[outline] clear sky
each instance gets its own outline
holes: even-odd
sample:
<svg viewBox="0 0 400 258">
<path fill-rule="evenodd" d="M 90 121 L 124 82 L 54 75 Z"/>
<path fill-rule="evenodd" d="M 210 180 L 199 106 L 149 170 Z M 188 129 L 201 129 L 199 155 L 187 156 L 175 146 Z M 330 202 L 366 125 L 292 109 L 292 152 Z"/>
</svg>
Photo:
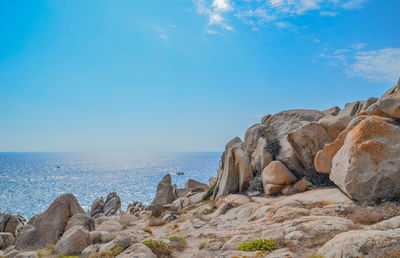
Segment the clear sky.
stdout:
<svg viewBox="0 0 400 258">
<path fill-rule="evenodd" d="M 76 0 L 18 1 L 0 0 L 0 151 L 222 151 L 227 141 L 236 136 L 243 137 L 245 130 L 266 114 L 294 108 L 323 109 L 380 95 L 395 84 L 400 74 L 400 0 L 194 0 L 178 0 L 80 1 Z"/>
</svg>

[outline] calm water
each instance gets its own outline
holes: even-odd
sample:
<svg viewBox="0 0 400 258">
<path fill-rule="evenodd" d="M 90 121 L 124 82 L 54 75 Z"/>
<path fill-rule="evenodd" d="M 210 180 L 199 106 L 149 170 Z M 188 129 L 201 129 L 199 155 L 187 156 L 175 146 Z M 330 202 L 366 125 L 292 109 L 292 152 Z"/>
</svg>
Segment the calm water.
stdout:
<svg viewBox="0 0 400 258">
<path fill-rule="evenodd" d="M 208 178 L 216 175 L 221 153 L 204 153 L 0 153 L 0 211 L 16 214 L 20 214 L 27 218 L 44 211 L 55 198 L 64 193 L 71 193 L 75 195 L 83 208 L 87 211 L 94 199 L 101 196 L 105 198 L 108 193 L 115 191 L 121 196 L 123 210 L 127 207 L 128 203 L 139 200 L 147 204 L 151 202 L 155 195 L 157 184 L 165 174 L 177 171 L 184 171 L 184 176 L 172 175 L 172 181 L 182 188 L 187 179 L 192 178 L 201 182 L 208 183 Z"/>
</svg>

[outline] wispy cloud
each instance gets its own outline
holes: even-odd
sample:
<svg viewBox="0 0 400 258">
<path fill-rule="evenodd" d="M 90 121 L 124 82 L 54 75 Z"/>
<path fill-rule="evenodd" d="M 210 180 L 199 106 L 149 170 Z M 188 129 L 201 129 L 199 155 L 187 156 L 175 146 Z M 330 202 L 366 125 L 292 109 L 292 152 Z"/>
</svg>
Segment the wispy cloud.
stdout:
<svg viewBox="0 0 400 258">
<path fill-rule="evenodd" d="M 360 8 L 367 0 L 247 0 L 235 2 L 235 4 L 230 0 L 193 0 L 196 6 L 198 13 L 207 16 L 208 21 L 206 27 L 207 32 L 211 26 L 225 30 L 234 30 L 228 21 L 228 17 L 235 17 L 247 24 L 251 26 L 255 29 L 272 24 L 280 28 L 284 28 L 283 24 L 288 22 L 285 20 L 291 17 L 303 15 L 316 10 L 321 16 L 330 17 L 337 16 L 341 10 L 348 10 Z M 214 28 L 212 31 L 216 31 Z"/>
<path fill-rule="evenodd" d="M 158 37 L 165 41 L 165 42 L 168 47 L 172 47 L 171 46 L 167 29 L 166 28 L 170 29 L 172 29 L 176 28 L 176 25 L 172 24 L 169 24 L 165 26 L 165 28 L 161 27 L 159 26 L 155 26 L 154 29 L 157 33 Z"/>
<path fill-rule="evenodd" d="M 367 80 L 373 81 L 396 82 L 400 75 L 400 48 L 386 48 L 375 50 L 365 50 L 366 44 L 358 43 L 360 44 L 351 44 L 348 48 L 336 49 L 324 49 L 323 53 L 321 53 L 319 57 L 328 59 L 332 65 L 340 65 L 350 77 L 360 77 Z"/>
</svg>

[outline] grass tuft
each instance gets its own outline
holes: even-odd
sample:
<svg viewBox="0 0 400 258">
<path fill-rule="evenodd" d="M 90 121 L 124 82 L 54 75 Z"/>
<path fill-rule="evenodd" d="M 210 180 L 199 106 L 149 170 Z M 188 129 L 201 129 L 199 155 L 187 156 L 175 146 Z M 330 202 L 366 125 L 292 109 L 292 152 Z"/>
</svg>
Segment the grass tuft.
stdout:
<svg viewBox="0 0 400 258">
<path fill-rule="evenodd" d="M 241 244 L 238 246 L 238 250 L 243 251 L 272 251 L 278 248 L 279 245 L 277 240 L 275 239 L 254 239 L 256 240 L 246 242 Z"/>
</svg>

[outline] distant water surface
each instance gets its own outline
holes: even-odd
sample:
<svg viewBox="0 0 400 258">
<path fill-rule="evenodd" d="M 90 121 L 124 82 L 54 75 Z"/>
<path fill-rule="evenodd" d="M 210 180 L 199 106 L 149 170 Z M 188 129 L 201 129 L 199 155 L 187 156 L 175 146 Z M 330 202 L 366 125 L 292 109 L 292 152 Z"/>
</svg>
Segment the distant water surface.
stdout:
<svg viewBox="0 0 400 258">
<path fill-rule="evenodd" d="M 182 188 L 187 180 L 191 178 L 208 184 L 208 178 L 216 175 L 221 153 L 215 152 L 203 152 L 201 153 L 0 153 L 0 211 L 22 215 L 28 219 L 34 215 L 43 212 L 55 198 L 64 193 L 71 193 L 76 196 L 84 210 L 88 210 L 93 200 L 114 191 L 121 197 L 122 208 L 126 209 L 128 203 L 138 200 L 149 204 L 155 196 L 157 184 L 165 174 L 183 170 L 184 176 L 171 174 L 173 182 Z"/>
</svg>

